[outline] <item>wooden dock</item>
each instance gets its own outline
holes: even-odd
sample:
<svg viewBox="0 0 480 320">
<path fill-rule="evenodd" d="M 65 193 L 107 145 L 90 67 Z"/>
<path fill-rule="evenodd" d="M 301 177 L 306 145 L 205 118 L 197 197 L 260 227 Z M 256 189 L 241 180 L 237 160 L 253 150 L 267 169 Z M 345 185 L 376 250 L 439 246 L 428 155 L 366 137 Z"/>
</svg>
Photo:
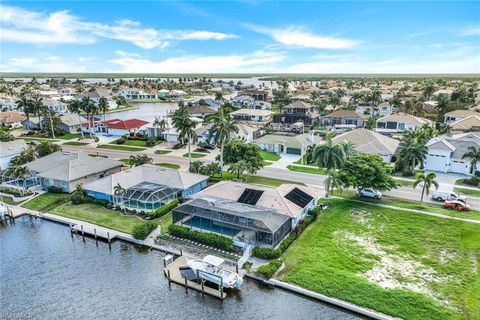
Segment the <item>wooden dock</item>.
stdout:
<svg viewBox="0 0 480 320">
<path fill-rule="evenodd" d="M 89 225 L 77 224 L 75 225 L 71 224 L 70 227 L 71 232 L 79 234 L 83 236 L 87 235 L 95 238 L 107 240 L 109 242 L 110 242 L 116 237 L 116 233 L 112 233 L 107 230 Z"/>
<path fill-rule="evenodd" d="M 184 256 L 179 256 L 174 260 L 170 263 L 165 266 L 164 271 L 165 275 L 169 281 L 183 286 L 188 290 L 189 288 L 209 295 L 222 300 L 226 298 L 227 294 L 223 289 L 220 285 L 218 290 L 212 288 L 205 285 L 205 281 L 201 279 L 198 280 L 199 282 L 188 280 L 181 275 L 180 268 L 187 267 L 186 261 L 188 257 Z"/>
</svg>

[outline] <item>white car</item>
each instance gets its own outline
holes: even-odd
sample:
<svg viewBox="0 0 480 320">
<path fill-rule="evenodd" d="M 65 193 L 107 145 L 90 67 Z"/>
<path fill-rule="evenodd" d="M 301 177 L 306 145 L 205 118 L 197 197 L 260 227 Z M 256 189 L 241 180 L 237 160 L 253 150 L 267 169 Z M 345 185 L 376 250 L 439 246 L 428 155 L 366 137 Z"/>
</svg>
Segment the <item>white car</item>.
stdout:
<svg viewBox="0 0 480 320">
<path fill-rule="evenodd" d="M 432 199 L 438 201 L 457 200 L 459 200 L 465 202 L 466 200 L 466 196 L 457 194 L 453 192 L 447 192 L 437 191 L 432 194 Z"/>
<path fill-rule="evenodd" d="M 381 199 L 382 197 L 382 193 L 374 189 L 368 188 L 364 188 L 359 191 L 359 195 L 364 197 L 368 197 L 377 199 Z"/>
</svg>

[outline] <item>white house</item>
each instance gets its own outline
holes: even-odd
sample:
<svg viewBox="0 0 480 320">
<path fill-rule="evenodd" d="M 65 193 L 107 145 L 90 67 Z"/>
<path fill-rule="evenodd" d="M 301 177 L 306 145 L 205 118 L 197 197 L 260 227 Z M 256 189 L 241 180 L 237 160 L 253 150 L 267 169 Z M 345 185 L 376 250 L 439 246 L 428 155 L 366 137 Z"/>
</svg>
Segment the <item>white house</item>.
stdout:
<svg viewBox="0 0 480 320">
<path fill-rule="evenodd" d="M 147 130 L 145 126 L 150 123 L 144 120 L 136 119 L 128 119 L 124 120 L 118 119 L 109 119 L 111 120 L 102 121 L 95 124 L 97 132 L 104 133 L 116 136 L 121 136 L 132 133 L 136 133 L 143 130 Z"/>
<path fill-rule="evenodd" d="M 157 99 L 158 97 L 156 93 L 148 93 L 140 89 L 132 88 L 123 88 L 119 93 L 119 95 L 123 97 L 127 100 L 142 100 L 153 99 Z"/>
<path fill-rule="evenodd" d="M 370 105 L 358 105 L 355 110 L 358 113 L 363 114 L 367 114 L 373 116 L 387 116 L 392 114 L 395 113 L 395 108 L 388 103 L 384 102 L 375 107 Z"/>
<path fill-rule="evenodd" d="M 444 122 L 445 124 L 449 124 L 468 117 L 473 116 L 480 116 L 480 113 L 476 112 L 477 111 L 470 110 L 466 109 L 468 110 L 456 110 L 449 112 L 444 115 Z"/>
<path fill-rule="evenodd" d="M 375 131 L 382 133 L 394 133 L 401 132 L 409 130 L 414 130 L 424 125 L 433 126 L 433 121 L 420 117 L 415 116 L 408 114 L 402 113 L 398 113 L 394 114 L 380 118 L 376 122 L 376 127 Z"/>
<path fill-rule="evenodd" d="M 43 103 L 50 109 L 58 113 L 63 113 L 67 112 L 67 104 L 64 103 L 58 100 L 52 99 L 43 99 Z"/>
<path fill-rule="evenodd" d="M 472 146 L 477 148 L 480 147 L 480 133 L 464 133 L 451 136 L 441 136 L 433 138 L 427 143 L 428 153 L 424 164 L 425 170 L 432 171 L 438 171 L 448 173 L 457 173 L 469 175 L 472 174 L 470 159 L 461 159 L 467 151 L 468 147 Z M 475 171 L 480 171 L 480 163 L 478 163 Z"/>
<path fill-rule="evenodd" d="M 3 170 L 7 168 L 10 164 L 11 159 L 16 156 L 20 155 L 21 151 L 27 147 L 26 141 L 22 140 L 12 140 L 14 141 L 4 142 L 0 142 L 0 170 Z"/>
<path fill-rule="evenodd" d="M 117 103 L 113 98 L 110 92 L 107 90 L 103 88 L 96 88 L 95 90 L 82 93 L 77 96 L 76 99 L 81 100 L 82 98 L 87 97 L 91 100 L 97 105 L 98 105 L 101 98 L 105 98 L 107 100 L 108 108 L 110 109 L 114 109 L 118 107 Z"/>
<path fill-rule="evenodd" d="M 250 109 L 240 109 L 230 113 L 231 117 L 235 120 L 240 121 L 245 121 L 251 123 L 255 123 L 264 124 L 270 122 L 272 119 L 273 112 L 269 111 L 270 110 Z"/>
</svg>

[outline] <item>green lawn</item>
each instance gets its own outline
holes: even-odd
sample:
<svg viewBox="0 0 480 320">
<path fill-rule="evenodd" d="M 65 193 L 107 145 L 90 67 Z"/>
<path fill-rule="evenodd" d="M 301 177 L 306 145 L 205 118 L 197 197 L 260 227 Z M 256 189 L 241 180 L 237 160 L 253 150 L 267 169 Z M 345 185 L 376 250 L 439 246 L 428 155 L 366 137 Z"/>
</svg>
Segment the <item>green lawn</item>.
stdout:
<svg viewBox="0 0 480 320">
<path fill-rule="evenodd" d="M 168 231 L 168 227 L 172 224 L 172 212 L 169 212 L 169 213 L 158 219 L 157 219 L 161 228 L 161 233 L 163 234 L 167 232 Z"/>
<path fill-rule="evenodd" d="M 413 188 L 413 183 L 415 182 L 411 181 L 403 180 L 399 179 L 395 179 L 397 183 L 398 183 L 402 186 L 406 187 L 410 187 Z"/>
<path fill-rule="evenodd" d="M 128 159 L 120 159 L 119 161 L 128 166 L 130 165 L 129 161 L 131 160 Z"/>
<path fill-rule="evenodd" d="M 119 146 L 130 146 L 143 147 L 147 147 L 146 145 L 146 141 L 144 140 L 125 140 L 125 143 Z M 119 145 L 115 142 L 118 140 L 116 140 L 112 142 L 109 144 L 115 145 Z"/>
<path fill-rule="evenodd" d="M 263 166 L 268 166 L 273 164 L 273 162 L 269 161 L 265 161 L 265 160 L 261 163 L 263 163 Z"/>
<path fill-rule="evenodd" d="M 428 203 L 417 201 L 397 198 L 389 197 L 384 197 L 380 200 L 366 197 L 358 197 L 355 192 L 351 191 L 344 191 L 340 193 L 336 192 L 333 194 L 343 198 L 381 204 L 395 206 L 403 208 L 420 210 L 429 212 L 442 214 L 461 218 L 465 218 L 469 219 L 480 220 L 480 211 L 473 210 L 466 212 L 461 212 L 449 209 L 445 209 L 442 207 L 440 201 L 438 204 Z"/>
<path fill-rule="evenodd" d="M 208 154 L 204 153 L 192 152 L 191 154 L 191 158 L 201 158 L 206 156 Z M 188 158 L 190 154 L 186 153 L 182 156 Z"/>
<path fill-rule="evenodd" d="M 346 200 L 334 199 L 327 201 L 329 207 L 319 215 L 318 219 L 290 247 L 281 258 L 286 264 L 279 277 L 283 280 L 326 295 L 338 298 L 388 314 L 406 319 L 480 319 L 480 274 L 478 265 L 480 264 L 480 225 L 453 220 L 443 219 L 368 205 Z"/>
<path fill-rule="evenodd" d="M 89 154 L 89 156 L 95 157 L 99 157 L 108 158 L 108 156 L 97 154 Z"/>
<path fill-rule="evenodd" d="M 269 161 L 276 161 L 280 159 L 280 156 L 277 154 L 273 152 L 264 151 L 260 151 L 260 154 L 263 159 Z"/>
<path fill-rule="evenodd" d="M 54 193 L 45 193 L 36 197 L 29 201 L 22 204 L 21 206 L 28 209 L 44 212 L 47 212 L 60 205 L 68 201 L 70 195 L 63 193 L 58 194 Z"/>
<path fill-rule="evenodd" d="M 63 143 L 63 145 L 81 146 L 84 146 L 89 144 L 89 143 L 77 141 L 71 141 Z"/>
<path fill-rule="evenodd" d="M 327 175 L 327 170 L 323 168 L 309 167 L 300 166 L 296 165 L 288 165 L 287 168 L 288 170 L 292 171 L 308 173 L 315 174 Z"/>
<path fill-rule="evenodd" d="M 103 227 L 108 228 L 126 233 L 131 234 L 134 226 L 142 224 L 146 222 L 134 216 L 124 216 L 116 211 L 110 210 L 100 206 L 88 203 L 84 204 L 74 205 L 69 202 L 52 209 L 51 213 L 66 217 L 80 220 L 98 225 Z M 153 220 L 153 222 L 158 223 L 158 219 Z"/>
<path fill-rule="evenodd" d="M 60 140 L 51 139 L 47 138 L 43 138 L 29 137 L 18 137 L 15 139 L 19 139 L 27 141 L 27 142 L 32 141 L 37 141 L 39 142 L 44 141 L 55 142 L 59 142 Z"/>
<path fill-rule="evenodd" d="M 480 197 L 480 189 L 478 190 L 469 189 L 456 187 L 455 189 L 454 187 L 454 192 L 462 194 L 469 196 L 478 197 Z"/>
<path fill-rule="evenodd" d="M 146 150 L 146 148 L 137 147 L 127 146 L 118 145 L 102 144 L 104 145 L 99 145 L 98 148 L 108 149 L 117 150 L 130 151 L 137 152 Z"/>
<path fill-rule="evenodd" d="M 0 201 L 1 201 L 7 204 L 12 205 L 16 205 L 20 203 L 21 202 L 17 202 L 13 201 L 13 199 L 9 197 L 1 196 L 0 197 Z"/>
<path fill-rule="evenodd" d="M 163 167 L 169 168 L 172 169 L 179 169 L 180 167 L 180 165 L 176 164 L 169 163 L 163 162 L 161 163 L 156 163 L 156 165 Z"/>
<path fill-rule="evenodd" d="M 261 185 L 275 187 L 279 186 L 282 184 L 299 184 L 299 183 L 286 180 L 271 178 L 254 175 L 245 175 L 244 177 L 243 175 L 243 180 L 247 183 L 249 183 Z M 235 180 L 235 176 L 232 173 L 228 172 L 224 172 L 224 174 L 223 179 L 219 179 L 221 178 L 217 176 L 216 177 L 210 178 L 210 182 L 217 182 L 221 180 Z"/>
<path fill-rule="evenodd" d="M 158 155 L 160 155 L 167 154 L 173 152 L 170 150 L 155 150 L 155 152 L 154 153 Z"/>
</svg>

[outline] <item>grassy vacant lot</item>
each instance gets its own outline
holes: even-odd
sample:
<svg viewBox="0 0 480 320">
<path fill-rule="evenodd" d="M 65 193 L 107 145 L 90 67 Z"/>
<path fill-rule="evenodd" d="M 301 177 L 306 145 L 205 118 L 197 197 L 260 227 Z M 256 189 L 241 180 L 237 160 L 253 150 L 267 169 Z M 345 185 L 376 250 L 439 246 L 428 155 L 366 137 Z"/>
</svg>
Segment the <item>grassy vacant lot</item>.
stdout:
<svg viewBox="0 0 480 320">
<path fill-rule="evenodd" d="M 102 144 L 104 145 L 99 145 L 98 148 L 109 149 L 117 150 L 130 151 L 136 152 L 137 151 L 143 151 L 147 149 L 145 148 L 140 147 L 124 146 L 120 145 L 116 145 Z"/>
<path fill-rule="evenodd" d="M 167 168 L 174 169 L 179 169 L 180 167 L 180 165 L 176 164 L 169 163 L 163 162 L 161 163 L 156 163 L 156 165 Z"/>
<path fill-rule="evenodd" d="M 260 151 L 260 154 L 263 159 L 269 161 L 276 161 L 280 159 L 280 156 L 277 154 L 273 152 L 264 151 Z"/>
<path fill-rule="evenodd" d="M 469 219 L 480 220 L 480 211 L 476 210 L 472 210 L 467 212 L 461 212 L 449 209 L 444 209 L 440 202 L 437 204 L 404 199 L 389 197 L 385 197 L 379 200 L 366 197 L 358 197 L 355 192 L 351 191 L 344 191 L 340 193 L 337 190 L 334 195 L 344 198 L 352 200 L 381 204 L 395 206 L 410 209 L 420 210 L 429 212 L 442 214 L 456 217 Z"/>
<path fill-rule="evenodd" d="M 480 189 L 476 190 L 471 189 L 461 188 L 456 187 L 455 189 L 454 187 L 454 192 L 462 194 L 469 196 L 478 197 L 480 197 Z"/>
<path fill-rule="evenodd" d="M 206 156 L 208 154 L 204 153 L 191 152 L 191 158 L 201 158 Z M 184 156 L 182 157 L 184 157 L 188 158 L 190 154 L 186 153 L 182 155 Z"/>
<path fill-rule="evenodd" d="M 480 319 L 480 225 L 476 224 L 427 216 L 368 205 L 346 200 L 334 199 L 328 201 L 329 207 L 320 214 L 318 218 L 285 253 L 282 257 L 287 266 L 279 276 L 283 281 L 291 282 L 311 290 L 342 299 L 392 315 L 406 319 Z"/>
<path fill-rule="evenodd" d="M 89 143 L 77 141 L 69 141 L 62 144 L 65 145 L 80 146 L 84 146 L 89 144 Z"/>
<path fill-rule="evenodd" d="M 23 203 L 21 206 L 25 208 L 38 211 L 45 212 L 49 211 L 59 205 L 68 201 L 70 195 L 63 193 L 58 194 L 54 193 L 44 193 L 27 202 Z"/>
<path fill-rule="evenodd" d="M 74 205 L 69 202 L 56 207 L 50 212 L 54 214 L 66 217 L 80 220 L 98 225 L 107 228 L 130 234 L 131 234 L 134 226 L 142 224 L 146 222 L 134 216 L 124 216 L 116 211 L 110 210 L 100 206 L 92 204 L 84 204 Z M 153 220 L 151 221 L 157 222 L 157 220 Z"/>
<path fill-rule="evenodd" d="M 307 167 L 295 165 L 289 165 L 287 166 L 288 170 L 292 171 L 308 173 L 325 175 L 327 174 L 327 170 L 322 168 L 311 167 Z"/>
</svg>

